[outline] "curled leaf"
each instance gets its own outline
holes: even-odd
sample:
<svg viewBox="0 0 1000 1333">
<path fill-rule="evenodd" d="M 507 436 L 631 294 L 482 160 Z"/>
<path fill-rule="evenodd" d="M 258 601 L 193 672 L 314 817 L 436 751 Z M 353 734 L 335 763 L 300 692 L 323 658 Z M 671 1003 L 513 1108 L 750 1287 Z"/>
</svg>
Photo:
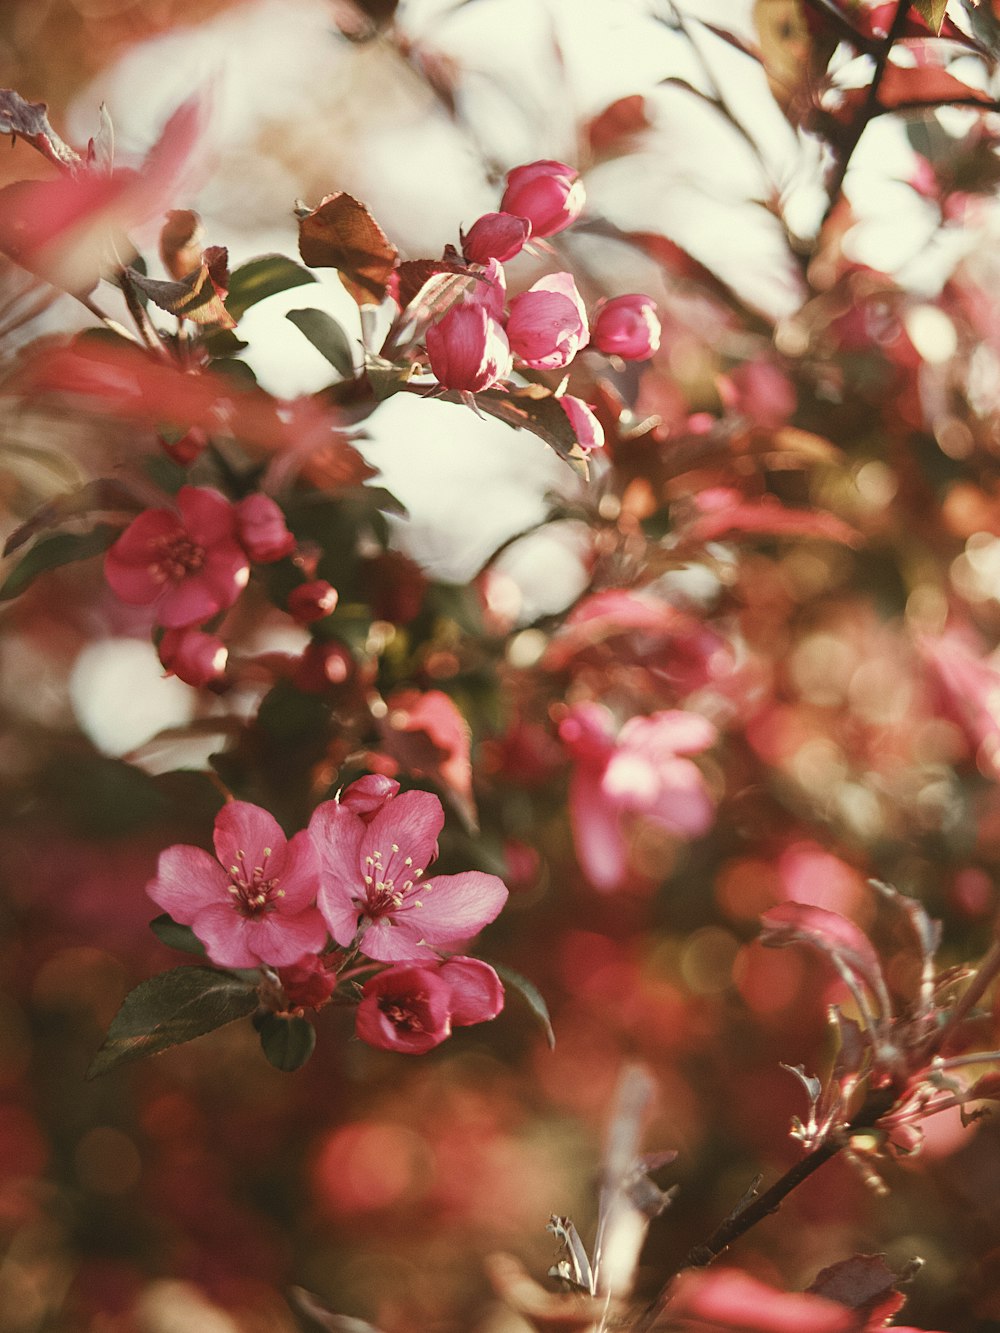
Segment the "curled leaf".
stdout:
<svg viewBox="0 0 1000 1333">
<path fill-rule="evenodd" d="M 310 267 L 331 267 L 338 270 L 348 291 L 359 305 L 380 303 L 385 295 L 389 278 L 398 258 L 396 249 L 363 204 L 348 194 L 340 192 L 326 197 L 316 209 L 299 219 L 299 250 L 304 263 Z"/>
</svg>

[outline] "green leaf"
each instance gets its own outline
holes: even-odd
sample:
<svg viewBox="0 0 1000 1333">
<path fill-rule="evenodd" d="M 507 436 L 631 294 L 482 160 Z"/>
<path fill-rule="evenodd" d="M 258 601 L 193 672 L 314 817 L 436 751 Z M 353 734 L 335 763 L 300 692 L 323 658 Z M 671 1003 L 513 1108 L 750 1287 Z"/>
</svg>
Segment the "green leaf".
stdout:
<svg viewBox="0 0 1000 1333">
<path fill-rule="evenodd" d="M 284 1017 L 268 1012 L 256 1024 L 265 1056 L 274 1067 L 284 1072 L 292 1072 L 303 1066 L 312 1054 L 316 1043 L 315 1029 L 311 1023 L 302 1016 Z"/>
<path fill-rule="evenodd" d="M 168 914 L 164 913 L 150 921 L 150 929 L 159 940 L 169 947 L 186 952 L 205 956 L 205 947 L 190 927 L 176 922 Z"/>
<path fill-rule="evenodd" d="M 252 1013 L 258 1006 L 257 988 L 246 980 L 225 972 L 199 967 L 182 967 L 150 978 L 128 994 L 111 1024 L 106 1038 L 87 1071 L 88 1079 L 103 1074 L 125 1062 L 157 1053 L 200 1036 Z"/>
<path fill-rule="evenodd" d="M 539 990 L 526 978 L 508 967 L 495 963 L 490 963 L 505 985 L 517 991 L 527 1003 L 543 1030 L 550 1049 L 554 1049 L 556 1041 L 555 1036 L 546 1002 Z"/>
<path fill-rule="evenodd" d="M 314 275 L 300 265 L 280 254 L 268 254 L 252 260 L 236 269 L 230 276 L 229 290 L 225 305 L 230 315 L 237 321 L 255 304 L 279 292 L 317 281 Z"/>
<path fill-rule="evenodd" d="M 23 593 L 39 575 L 51 569 L 96 555 L 107 550 L 121 533 L 121 527 L 109 524 L 99 524 L 86 533 L 60 533 L 38 541 L 8 576 L 0 588 L 0 601 L 9 600 Z"/>
<path fill-rule="evenodd" d="M 943 25 L 946 16 L 947 0 L 915 0 L 914 6 L 920 14 L 934 31 L 939 34 Z"/>
<path fill-rule="evenodd" d="M 341 325 L 330 314 L 317 309 L 310 308 L 287 311 L 286 318 L 295 325 L 328 362 L 346 379 L 353 379 L 355 374 L 351 344 Z"/>
</svg>

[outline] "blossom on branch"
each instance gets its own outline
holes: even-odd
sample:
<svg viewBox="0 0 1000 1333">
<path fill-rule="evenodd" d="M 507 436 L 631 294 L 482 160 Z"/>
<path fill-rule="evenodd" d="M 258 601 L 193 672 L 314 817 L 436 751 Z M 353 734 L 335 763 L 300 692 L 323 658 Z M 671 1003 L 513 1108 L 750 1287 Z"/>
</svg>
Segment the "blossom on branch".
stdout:
<svg viewBox="0 0 1000 1333">
<path fill-rule="evenodd" d="M 370 979 L 363 988 L 363 998 L 356 1013 L 356 1032 L 361 1039 L 378 1048 L 416 1054 L 429 1050 L 449 1037 L 453 1026 L 466 1026 L 494 1019 L 504 1007 L 504 989 L 494 969 L 479 959 L 456 956 L 441 963 L 392 967 Z"/>
</svg>

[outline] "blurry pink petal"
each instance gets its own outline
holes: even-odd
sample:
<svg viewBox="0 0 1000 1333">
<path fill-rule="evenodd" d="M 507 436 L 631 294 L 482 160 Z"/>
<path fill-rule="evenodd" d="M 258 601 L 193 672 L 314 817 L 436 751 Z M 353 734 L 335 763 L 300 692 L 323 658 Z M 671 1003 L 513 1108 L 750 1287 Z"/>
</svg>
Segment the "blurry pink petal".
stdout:
<svg viewBox="0 0 1000 1333">
<path fill-rule="evenodd" d="M 177 493 L 176 502 L 185 529 L 192 540 L 207 547 L 236 536 L 236 513 L 233 505 L 220 493 L 210 488 L 189 486 L 183 486 Z"/>
<path fill-rule="evenodd" d="M 717 730 L 712 723 L 698 714 L 681 710 L 664 710 L 646 717 L 638 716 L 631 719 L 623 726 L 618 738 L 618 745 L 623 748 L 639 749 L 651 753 L 689 754 L 701 752 L 714 744 L 718 738 Z"/>
<path fill-rule="evenodd" d="M 461 956 L 455 956 L 446 960 L 439 969 L 438 976 L 448 984 L 451 991 L 449 1005 L 452 1024 L 464 1026 L 491 1020 L 501 1012 L 504 1002 L 504 988 L 493 968 L 479 959 Z"/>
<path fill-rule="evenodd" d="M 607 892 L 620 888 L 627 878 L 628 864 L 627 851 L 621 831 L 619 809 L 608 801 L 602 790 L 601 772 L 581 763 L 571 778 L 569 791 L 571 820 L 577 857 L 590 883 L 599 891 Z"/>
<path fill-rule="evenodd" d="M 189 628 L 167 629 L 159 643 L 158 654 L 166 672 L 194 687 L 199 688 L 224 678 L 228 657 L 228 650 L 220 637 Z"/>
<path fill-rule="evenodd" d="M 580 447 L 586 451 L 603 447 L 605 440 L 604 429 L 589 405 L 582 400 L 571 395 L 563 394 L 557 400 L 567 416 Z"/>
<path fill-rule="evenodd" d="M 239 540 L 251 560 L 257 563 L 272 563 L 291 554 L 296 548 L 295 536 L 287 529 L 284 513 L 272 498 L 263 494 L 254 494 L 238 502 L 235 509 Z"/>
<path fill-rule="evenodd" d="M 814 1295 L 780 1291 L 745 1273 L 735 1270 L 716 1269 L 711 1272 L 686 1272 L 681 1274 L 673 1288 L 670 1310 L 671 1317 L 693 1327 L 703 1323 L 715 1333 L 801 1333 L 859 1333 L 860 1326 L 856 1313 L 842 1305 Z"/>
</svg>

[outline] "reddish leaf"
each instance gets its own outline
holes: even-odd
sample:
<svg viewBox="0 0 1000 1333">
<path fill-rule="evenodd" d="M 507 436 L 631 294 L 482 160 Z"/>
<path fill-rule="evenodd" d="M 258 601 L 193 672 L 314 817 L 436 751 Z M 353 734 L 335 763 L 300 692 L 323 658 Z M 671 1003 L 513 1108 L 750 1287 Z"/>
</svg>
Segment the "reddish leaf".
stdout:
<svg viewBox="0 0 1000 1333">
<path fill-rule="evenodd" d="M 80 156 L 60 139 L 49 123 L 47 116 L 47 103 L 30 103 L 13 89 L 0 89 L 0 135 L 22 138 L 53 163 L 65 169 L 77 166 L 80 162 Z"/>
<path fill-rule="evenodd" d="M 727 537 L 762 535 L 778 537 L 810 537 L 852 546 L 859 544 L 860 536 L 853 528 L 832 514 L 802 509 L 789 509 L 770 497 L 759 500 L 734 499 L 701 513 L 683 529 L 680 535 L 685 546 L 699 545 Z"/>
<path fill-rule="evenodd" d="M 347 289 L 358 304 L 381 303 L 398 257 L 397 251 L 365 206 L 346 193 L 336 193 L 325 198 L 317 208 L 299 219 L 299 250 L 304 263 L 310 267 L 333 267 L 339 271 Z"/>
<path fill-rule="evenodd" d="M 880 1327 L 905 1304 L 905 1299 L 896 1288 L 900 1278 L 887 1266 L 883 1255 L 867 1255 L 857 1254 L 821 1271 L 807 1290 L 812 1293 L 837 1302 L 863 1315 L 866 1323 L 873 1327 Z"/>
<path fill-rule="evenodd" d="M 592 151 L 598 155 L 618 155 L 627 150 L 629 140 L 652 125 L 646 113 L 645 99 L 640 93 L 617 99 L 584 126 Z"/>
<path fill-rule="evenodd" d="M 216 281 L 213 271 L 226 275 L 225 249 L 214 247 L 205 254 L 213 263 L 202 262 L 199 267 L 179 281 L 162 281 L 150 279 L 132 268 L 125 270 L 131 283 L 162 309 L 200 325 L 215 325 L 232 330 L 237 324 L 223 304 L 226 294 L 225 286 Z"/>
<path fill-rule="evenodd" d="M 382 726 L 384 748 L 411 773 L 438 778 L 451 794 L 458 810 L 470 828 L 476 828 L 476 814 L 472 794 L 472 780 L 470 756 L 470 729 L 464 717 L 450 697 L 441 691 L 409 689 L 395 692 L 387 701 L 388 711 Z"/>
<path fill-rule="evenodd" d="M 398 297 L 401 307 L 406 308 L 412 303 L 431 278 L 438 274 L 451 274 L 473 276 L 476 270 L 472 266 L 459 261 L 441 260 L 412 260 L 400 262 L 396 270 L 398 281 Z"/>
<path fill-rule="evenodd" d="M 717 1269 L 710 1272 L 685 1272 L 677 1279 L 669 1308 L 671 1320 L 700 1320 L 719 1333 L 859 1333 L 864 1324 L 852 1311 L 817 1294 L 782 1292 L 747 1274 L 736 1270 Z"/>
<path fill-rule="evenodd" d="M 935 105 L 968 100 L 991 104 L 995 101 L 989 92 L 970 86 L 943 69 L 931 67 L 903 67 L 890 63 L 886 67 L 878 92 L 878 102 L 885 111 L 907 104 Z"/>
<path fill-rule="evenodd" d="M 807 904 L 787 901 L 767 910 L 761 917 L 762 926 L 761 939 L 765 945 L 782 946 L 792 943 L 806 943 L 837 959 L 865 984 L 871 993 L 878 998 L 886 1014 L 890 1008 L 878 954 L 865 934 L 855 923 L 837 913 Z"/>
</svg>

